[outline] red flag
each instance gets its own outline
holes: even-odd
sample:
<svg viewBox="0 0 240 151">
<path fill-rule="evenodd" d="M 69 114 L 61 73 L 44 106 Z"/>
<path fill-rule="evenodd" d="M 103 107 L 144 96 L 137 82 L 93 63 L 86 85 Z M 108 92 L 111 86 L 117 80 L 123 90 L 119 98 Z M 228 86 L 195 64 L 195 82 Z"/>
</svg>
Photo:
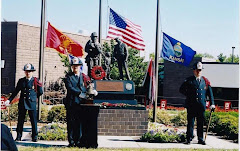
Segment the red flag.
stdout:
<svg viewBox="0 0 240 151">
<path fill-rule="evenodd" d="M 145 78 L 143 82 L 143 88 L 144 86 L 145 90 L 148 90 L 146 96 L 147 94 L 148 99 L 152 102 L 150 103 L 153 103 L 155 94 L 155 73 L 154 62 L 151 60 L 153 59 L 151 59 L 148 66 L 147 72 L 145 76 Z"/>
<path fill-rule="evenodd" d="M 145 48 L 144 40 L 143 39 L 142 35 L 141 26 L 135 24 L 126 18 L 120 15 L 115 12 L 110 8 L 109 23 L 109 29 L 108 31 L 107 38 L 113 39 L 117 37 L 118 37 L 127 45 L 138 50 L 144 50 Z"/>
<path fill-rule="evenodd" d="M 52 48 L 56 50 L 60 53 L 64 54 L 68 54 L 68 53 L 73 55 L 74 56 L 79 57 L 83 56 L 84 53 L 83 48 L 80 44 L 70 38 L 66 35 L 62 33 L 62 32 L 58 30 L 54 27 L 48 22 L 47 39 L 46 43 L 46 47 Z"/>
</svg>

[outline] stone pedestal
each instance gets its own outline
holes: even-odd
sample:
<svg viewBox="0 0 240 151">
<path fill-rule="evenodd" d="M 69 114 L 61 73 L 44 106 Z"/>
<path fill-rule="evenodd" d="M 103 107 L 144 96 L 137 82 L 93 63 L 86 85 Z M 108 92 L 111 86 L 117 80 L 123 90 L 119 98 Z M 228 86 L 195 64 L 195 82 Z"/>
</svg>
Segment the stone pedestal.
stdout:
<svg viewBox="0 0 240 151">
<path fill-rule="evenodd" d="M 116 80 L 95 80 L 94 83 L 94 85 L 97 91 L 98 91 L 98 95 L 95 97 L 94 98 L 94 103 L 100 103 L 104 102 L 115 103 L 124 103 L 128 104 L 135 105 L 137 104 L 137 100 L 134 100 L 135 89 L 134 86 L 134 82 L 129 80 L 122 80 L 124 81 Z"/>
</svg>

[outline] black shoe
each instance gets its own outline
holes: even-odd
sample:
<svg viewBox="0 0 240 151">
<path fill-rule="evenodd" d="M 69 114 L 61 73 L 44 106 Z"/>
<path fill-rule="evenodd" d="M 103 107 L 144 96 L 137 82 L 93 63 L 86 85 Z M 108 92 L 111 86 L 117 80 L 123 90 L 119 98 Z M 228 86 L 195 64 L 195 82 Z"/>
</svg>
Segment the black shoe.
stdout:
<svg viewBox="0 0 240 151">
<path fill-rule="evenodd" d="M 198 144 L 206 145 L 205 141 L 201 140 L 200 141 L 199 139 Z"/>
<path fill-rule="evenodd" d="M 195 135 L 194 134 L 191 138 L 190 136 L 190 141 L 192 141 L 194 139 Z"/>
<path fill-rule="evenodd" d="M 35 139 L 32 139 L 33 142 L 37 142 L 37 139 L 33 138 Z"/>
<path fill-rule="evenodd" d="M 70 144 L 66 147 L 74 147 L 74 143 L 68 143 Z"/>
<path fill-rule="evenodd" d="M 17 141 L 21 141 L 21 137 L 18 137 L 14 140 Z"/>
<path fill-rule="evenodd" d="M 75 147 L 79 147 L 80 149 L 81 145 L 80 143 L 79 143 L 75 143 Z"/>
<path fill-rule="evenodd" d="M 190 145 L 190 140 L 186 140 L 188 141 L 184 142 L 184 144 L 189 145 Z"/>
</svg>

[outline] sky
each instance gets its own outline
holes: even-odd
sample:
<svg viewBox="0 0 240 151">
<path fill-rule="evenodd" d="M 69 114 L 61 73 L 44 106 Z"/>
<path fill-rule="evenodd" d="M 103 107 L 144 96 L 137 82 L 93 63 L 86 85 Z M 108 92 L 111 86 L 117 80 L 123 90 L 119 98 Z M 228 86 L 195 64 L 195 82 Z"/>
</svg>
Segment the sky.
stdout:
<svg viewBox="0 0 240 151">
<path fill-rule="evenodd" d="M 160 29 L 170 36 L 190 47 L 198 53 L 208 53 L 212 55 L 216 58 L 221 53 L 228 56 L 232 53 L 232 46 L 236 47 L 233 54 L 239 54 L 239 26 L 239 0 L 165 0 L 160 0 Z M 99 0 L 46 0 L 46 21 L 48 21 L 59 30 L 65 32 L 78 33 L 81 29 L 86 35 L 90 35 L 93 32 L 98 32 L 99 12 Z M 111 7 L 114 11 L 142 27 L 142 33 L 146 46 L 145 54 L 155 53 L 156 17 L 157 0 L 102 0 L 102 38 L 106 38 L 108 23 L 108 7 Z M 40 26 L 41 10 L 41 0 L 1 0 L 1 20 L 13 21 L 17 21 L 31 25 Z"/>
</svg>

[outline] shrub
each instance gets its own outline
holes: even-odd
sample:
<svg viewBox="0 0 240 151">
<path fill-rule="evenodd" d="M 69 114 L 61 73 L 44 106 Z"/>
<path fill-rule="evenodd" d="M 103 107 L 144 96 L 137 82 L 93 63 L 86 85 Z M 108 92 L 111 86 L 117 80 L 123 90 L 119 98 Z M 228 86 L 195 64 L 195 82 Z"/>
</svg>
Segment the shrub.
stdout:
<svg viewBox="0 0 240 151">
<path fill-rule="evenodd" d="M 47 122 L 48 116 L 48 110 L 47 106 L 43 105 L 41 108 L 41 119 L 39 119 L 43 122 Z"/>
<path fill-rule="evenodd" d="M 174 116 L 171 120 L 172 123 L 176 126 L 186 126 L 187 124 L 187 114 L 186 110 L 182 111 L 179 111 L 176 116 Z"/>
<path fill-rule="evenodd" d="M 47 118 L 49 122 L 66 122 L 66 111 L 65 107 L 61 105 L 62 106 L 53 106 L 49 112 L 48 111 L 48 116 Z"/>
<path fill-rule="evenodd" d="M 148 127 L 149 127 L 148 132 L 147 132 L 139 139 L 142 141 L 148 142 L 161 143 L 179 142 L 184 142 L 186 138 L 186 136 L 185 132 L 181 131 L 178 129 L 163 125 L 163 124 L 149 122 Z"/>
<path fill-rule="evenodd" d="M 157 109 L 157 117 L 156 122 L 163 124 L 168 125 L 171 123 L 171 117 L 166 110 Z M 152 121 L 153 121 L 153 110 L 151 110 L 153 109 L 149 110 L 149 120 Z"/>
<path fill-rule="evenodd" d="M 222 136 L 225 138 L 230 139 L 236 141 L 238 141 L 238 129 L 239 131 L 238 122 L 238 117 L 235 116 L 239 113 L 235 112 L 213 112 L 212 115 L 209 131 L 210 131 L 217 134 L 217 135 Z M 206 115 L 206 123 L 208 124 L 210 116 L 210 112 L 206 112 L 205 117 Z"/>
<path fill-rule="evenodd" d="M 11 122 L 12 121 L 17 121 L 18 117 L 18 103 L 15 103 L 10 106 L 12 107 L 9 107 L 10 115 Z M 4 109 L 6 110 L 1 110 L 1 120 L 4 121 L 9 121 L 8 109 Z"/>
<path fill-rule="evenodd" d="M 39 131 L 38 138 L 41 140 L 67 140 L 67 131 L 66 126 L 61 125 L 57 124 L 50 124 L 52 125 L 43 126 Z"/>
<path fill-rule="evenodd" d="M 179 134 L 175 133 L 170 134 L 167 132 L 157 132 L 155 133 L 150 131 L 150 132 L 145 133 L 140 139 L 142 141 L 156 143 L 169 143 L 180 142 L 184 142 L 186 139 L 186 134 L 182 133 Z"/>
</svg>

